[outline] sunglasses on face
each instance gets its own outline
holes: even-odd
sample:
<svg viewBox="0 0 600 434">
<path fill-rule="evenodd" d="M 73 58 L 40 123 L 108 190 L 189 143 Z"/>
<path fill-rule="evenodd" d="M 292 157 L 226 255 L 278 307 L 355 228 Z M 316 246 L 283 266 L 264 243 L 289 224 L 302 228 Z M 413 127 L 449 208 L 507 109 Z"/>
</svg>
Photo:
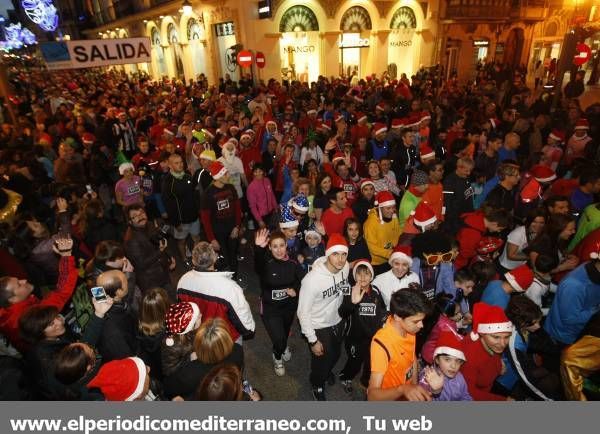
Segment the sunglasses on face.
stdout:
<svg viewBox="0 0 600 434">
<path fill-rule="evenodd" d="M 451 250 L 451 251 L 444 253 L 423 254 L 424 257 L 428 265 L 433 266 L 431 265 L 436 265 L 442 262 L 447 263 L 451 262 L 455 259 L 458 254 L 457 250 Z"/>
</svg>

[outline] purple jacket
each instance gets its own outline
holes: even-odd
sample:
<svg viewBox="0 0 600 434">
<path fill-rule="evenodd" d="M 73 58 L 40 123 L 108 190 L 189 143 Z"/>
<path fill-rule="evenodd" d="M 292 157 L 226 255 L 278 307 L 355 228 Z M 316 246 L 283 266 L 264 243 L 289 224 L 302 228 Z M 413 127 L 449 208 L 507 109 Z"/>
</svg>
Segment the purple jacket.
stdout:
<svg viewBox="0 0 600 434">
<path fill-rule="evenodd" d="M 468 390 L 468 387 L 462 373 L 460 372 L 453 378 L 445 377 L 443 388 L 440 394 L 433 396 L 433 401 L 472 401 L 472 398 Z M 424 379 L 425 370 L 421 370 L 419 377 L 419 384 L 424 385 L 428 388 L 428 386 Z"/>
<path fill-rule="evenodd" d="M 246 194 L 250 209 L 254 218 L 258 221 L 262 220 L 264 216 L 269 214 L 277 209 L 277 203 L 270 180 L 266 177 L 260 180 L 254 179 L 248 186 Z"/>
</svg>

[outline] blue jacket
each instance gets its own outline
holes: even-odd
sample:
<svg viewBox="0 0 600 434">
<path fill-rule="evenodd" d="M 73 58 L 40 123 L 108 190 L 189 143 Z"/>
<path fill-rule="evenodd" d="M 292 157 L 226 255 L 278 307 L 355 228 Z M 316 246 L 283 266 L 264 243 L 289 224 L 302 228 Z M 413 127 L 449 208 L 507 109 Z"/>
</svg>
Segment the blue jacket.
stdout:
<svg viewBox="0 0 600 434">
<path fill-rule="evenodd" d="M 436 277 L 435 294 L 442 292 L 444 292 L 452 294 L 452 291 L 456 292 L 456 288 L 454 286 L 454 267 L 452 263 L 442 263 L 437 266 Z M 412 262 L 411 271 L 418 275 L 421 282 L 423 282 L 423 277 L 420 265 L 421 259 L 414 257 Z"/>
<path fill-rule="evenodd" d="M 501 307 L 502 309 L 506 309 L 510 300 L 510 294 L 507 294 L 502 287 L 503 280 L 494 280 L 490 281 L 484 290 L 482 296 L 481 301 L 487 303 L 487 304 Z"/>
<path fill-rule="evenodd" d="M 560 282 L 554 299 L 544 325 L 545 329 L 552 338 L 564 344 L 572 344 L 577 340 L 591 317 L 600 310 L 600 273 L 595 267 L 593 262 L 588 262 L 576 268 Z"/>
</svg>

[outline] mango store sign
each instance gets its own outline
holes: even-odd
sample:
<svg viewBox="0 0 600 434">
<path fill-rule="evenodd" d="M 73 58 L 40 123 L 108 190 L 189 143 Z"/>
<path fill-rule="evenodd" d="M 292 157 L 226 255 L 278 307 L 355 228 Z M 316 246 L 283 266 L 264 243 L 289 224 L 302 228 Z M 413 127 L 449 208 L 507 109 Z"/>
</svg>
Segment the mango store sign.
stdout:
<svg viewBox="0 0 600 434">
<path fill-rule="evenodd" d="M 151 61 L 151 45 L 149 37 L 140 37 L 138 38 L 116 39 L 83 40 L 52 42 L 41 44 L 40 48 L 47 65 L 48 69 L 69 69 L 84 68 L 126 64 L 142 63 Z"/>
</svg>

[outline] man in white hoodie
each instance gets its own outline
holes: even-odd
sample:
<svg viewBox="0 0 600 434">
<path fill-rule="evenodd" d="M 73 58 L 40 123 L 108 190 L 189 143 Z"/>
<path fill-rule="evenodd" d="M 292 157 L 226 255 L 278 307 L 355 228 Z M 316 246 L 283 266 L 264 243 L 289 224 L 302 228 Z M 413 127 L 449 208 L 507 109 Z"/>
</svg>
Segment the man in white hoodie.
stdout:
<svg viewBox="0 0 600 434">
<path fill-rule="evenodd" d="M 346 241 L 342 235 L 335 233 L 330 235 L 325 255 L 314 262 L 311 271 L 303 278 L 299 296 L 298 316 L 302 331 L 308 341 L 311 351 L 311 368 L 310 379 L 314 399 L 321 401 L 326 400 L 324 389 L 325 382 L 335 378 L 331 372 L 339 358 L 343 339 L 343 322 L 338 312 L 343 300 L 343 296 L 350 293 L 349 274 L 349 266 L 347 260 L 348 246 Z"/>
<path fill-rule="evenodd" d="M 410 283 L 421 284 L 420 279 L 418 275 L 410 270 L 412 263 L 412 250 L 410 246 L 402 246 L 400 245 L 395 248 L 388 261 L 392 269 L 379 275 L 373 280 L 372 285 L 380 291 L 387 309 L 390 310 L 390 302 L 392 294 L 397 291 L 404 288 L 409 288 Z"/>
</svg>

